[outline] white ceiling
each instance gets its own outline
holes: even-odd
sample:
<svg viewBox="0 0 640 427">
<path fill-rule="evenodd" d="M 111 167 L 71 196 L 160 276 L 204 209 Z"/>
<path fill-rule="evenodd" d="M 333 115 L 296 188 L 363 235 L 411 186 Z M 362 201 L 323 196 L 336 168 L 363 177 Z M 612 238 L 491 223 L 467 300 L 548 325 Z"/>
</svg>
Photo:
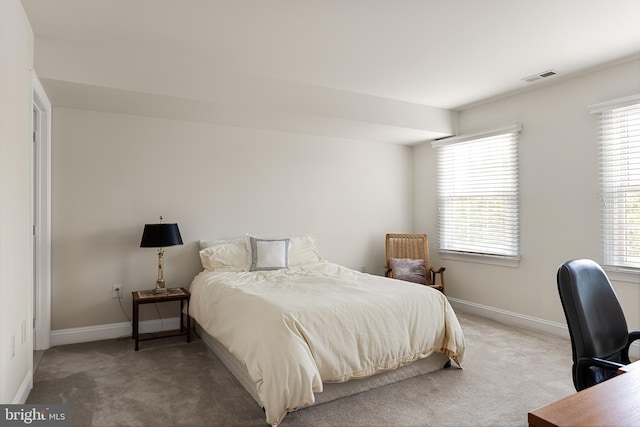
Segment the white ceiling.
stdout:
<svg viewBox="0 0 640 427">
<path fill-rule="evenodd" d="M 255 0 L 22 0 L 36 37 L 91 45 L 97 49 L 137 49 L 141 52 L 163 52 L 168 55 L 192 56 L 211 67 L 226 72 L 317 87 L 438 108 L 454 110 L 614 61 L 640 54 L 640 0 L 545 0 L 529 1 L 507 0 Z M 558 75 L 537 83 L 526 83 L 520 79 L 551 69 Z"/>
</svg>

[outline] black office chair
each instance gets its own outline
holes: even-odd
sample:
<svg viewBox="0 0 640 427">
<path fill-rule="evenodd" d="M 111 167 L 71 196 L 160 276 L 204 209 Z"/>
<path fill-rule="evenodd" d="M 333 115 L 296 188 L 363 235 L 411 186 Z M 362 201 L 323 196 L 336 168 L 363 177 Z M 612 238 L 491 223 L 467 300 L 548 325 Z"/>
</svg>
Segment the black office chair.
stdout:
<svg viewBox="0 0 640 427">
<path fill-rule="evenodd" d="M 558 289 L 571 338 L 573 358 L 573 380 L 576 390 L 579 391 L 606 380 L 615 376 L 619 367 L 630 363 L 628 352 L 632 342 L 640 337 L 640 331 L 629 333 L 624 314 L 609 280 L 602 268 L 592 260 L 582 259 L 565 262 L 557 272 Z"/>
</svg>

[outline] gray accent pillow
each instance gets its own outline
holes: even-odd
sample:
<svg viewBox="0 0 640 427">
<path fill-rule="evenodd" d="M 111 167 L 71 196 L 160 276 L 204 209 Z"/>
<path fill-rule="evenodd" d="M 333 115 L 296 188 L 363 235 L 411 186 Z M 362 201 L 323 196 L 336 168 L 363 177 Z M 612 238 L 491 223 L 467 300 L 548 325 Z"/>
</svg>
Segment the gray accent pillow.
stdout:
<svg viewBox="0 0 640 427">
<path fill-rule="evenodd" d="M 249 240 L 251 249 L 251 260 L 250 271 L 273 270 L 284 269 L 288 268 L 288 256 L 290 239 L 262 239 L 250 236 Z"/>
<path fill-rule="evenodd" d="M 426 261 L 422 259 L 394 258 L 390 258 L 390 266 L 392 273 L 392 277 L 396 279 L 427 285 L 426 268 Z"/>
</svg>

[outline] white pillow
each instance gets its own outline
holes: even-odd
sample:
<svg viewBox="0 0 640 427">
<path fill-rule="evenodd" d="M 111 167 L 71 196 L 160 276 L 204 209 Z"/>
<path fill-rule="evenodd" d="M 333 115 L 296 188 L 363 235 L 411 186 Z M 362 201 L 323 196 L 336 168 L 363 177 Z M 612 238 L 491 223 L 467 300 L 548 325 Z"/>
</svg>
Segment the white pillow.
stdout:
<svg viewBox="0 0 640 427">
<path fill-rule="evenodd" d="M 202 250 L 215 245 L 226 243 L 231 243 L 246 242 L 246 237 L 242 236 L 244 237 L 238 237 L 229 239 L 209 240 L 199 240 L 199 246 L 200 250 Z"/>
<path fill-rule="evenodd" d="M 223 243 L 207 247 L 199 252 L 203 268 L 208 271 L 247 271 L 247 266 L 248 253 L 246 241 L 241 241 L 236 243 Z"/>
<path fill-rule="evenodd" d="M 308 264 L 316 264 L 324 261 L 318 253 L 315 243 L 315 237 L 311 235 L 292 236 L 289 251 L 289 266 L 298 266 Z"/>
<path fill-rule="evenodd" d="M 250 248 L 251 258 L 250 271 L 272 270 L 285 269 L 289 267 L 288 258 L 290 239 L 262 239 L 252 236 L 248 236 Z"/>
</svg>

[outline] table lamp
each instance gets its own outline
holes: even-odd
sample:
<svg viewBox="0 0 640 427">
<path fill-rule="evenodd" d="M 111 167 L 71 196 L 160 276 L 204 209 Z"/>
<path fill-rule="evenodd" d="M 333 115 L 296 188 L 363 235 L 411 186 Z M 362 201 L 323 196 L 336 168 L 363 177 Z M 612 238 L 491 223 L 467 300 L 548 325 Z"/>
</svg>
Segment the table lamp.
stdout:
<svg viewBox="0 0 640 427">
<path fill-rule="evenodd" d="M 158 248 L 158 277 L 156 283 L 155 294 L 166 294 L 167 290 L 163 276 L 163 261 L 164 247 L 176 245 L 182 245 L 183 243 L 177 223 L 170 223 L 166 224 L 161 222 L 164 217 L 160 216 L 160 223 L 156 224 L 145 224 L 140 247 L 151 247 Z"/>
</svg>

